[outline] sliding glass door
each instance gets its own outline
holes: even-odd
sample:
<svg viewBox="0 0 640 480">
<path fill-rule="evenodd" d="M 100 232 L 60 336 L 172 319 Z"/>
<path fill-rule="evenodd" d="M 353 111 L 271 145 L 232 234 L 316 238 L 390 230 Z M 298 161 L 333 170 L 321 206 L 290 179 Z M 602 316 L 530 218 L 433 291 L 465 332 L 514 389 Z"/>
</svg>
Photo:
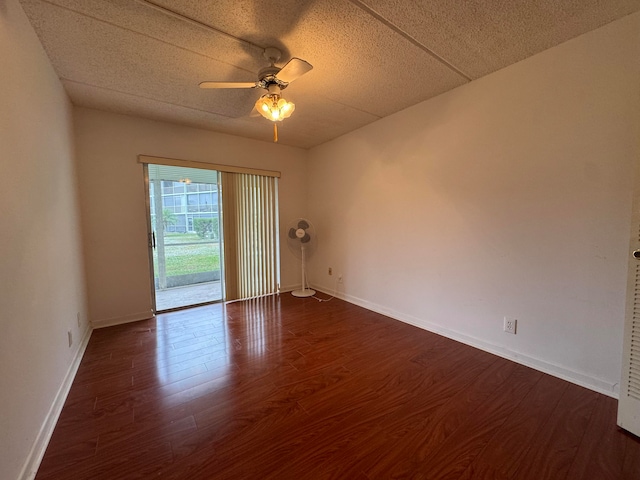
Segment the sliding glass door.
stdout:
<svg viewBox="0 0 640 480">
<path fill-rule="evenodd" d="M 146 167 L 148 182 L 148 209 L 150 258 L 153 265 L 153 289 L 155 297 L 155 311 L 163 311 L 221 301 L 224 297 L 222 266 L 219 178 L 218 171 L 150 164 Z"/>
</svg>

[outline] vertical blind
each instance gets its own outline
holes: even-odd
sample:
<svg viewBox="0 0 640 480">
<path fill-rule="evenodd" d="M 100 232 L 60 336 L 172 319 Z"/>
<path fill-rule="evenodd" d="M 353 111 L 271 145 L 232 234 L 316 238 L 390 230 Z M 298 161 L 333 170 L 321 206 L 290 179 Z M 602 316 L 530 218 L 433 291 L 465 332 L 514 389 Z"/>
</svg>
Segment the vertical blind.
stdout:
<svg viewBox="0 0 640 480">
<path fill-rule="evenodd" d="M 276 293 L 279 289 L 279 259 L 277 191 L 278 185 L 278 177 L 226 172 L 221 172 L 221 191 L 223 207 L 223 221 L 225 280 L 226 300 L 246 299 Z"/>
</svg>

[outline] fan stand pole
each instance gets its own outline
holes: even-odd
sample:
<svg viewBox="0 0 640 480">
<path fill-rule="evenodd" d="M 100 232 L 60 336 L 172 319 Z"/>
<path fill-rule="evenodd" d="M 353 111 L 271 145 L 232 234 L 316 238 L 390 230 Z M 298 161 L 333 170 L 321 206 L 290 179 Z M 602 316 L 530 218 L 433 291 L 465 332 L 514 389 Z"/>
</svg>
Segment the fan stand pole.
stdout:
<svg viewBox="0 0 640 480">
<path fill-rule="evenodd" d="M 309 297 L 315 295 L 316 291 L 308 288 L 306 288 L 305 261 L 305 249 L 304 245 L 301 245 L 301 261 L 302 283 L 301 290 L 296 290 L 292 291 L 292 295 L 296 297 Z"/>
</svg>

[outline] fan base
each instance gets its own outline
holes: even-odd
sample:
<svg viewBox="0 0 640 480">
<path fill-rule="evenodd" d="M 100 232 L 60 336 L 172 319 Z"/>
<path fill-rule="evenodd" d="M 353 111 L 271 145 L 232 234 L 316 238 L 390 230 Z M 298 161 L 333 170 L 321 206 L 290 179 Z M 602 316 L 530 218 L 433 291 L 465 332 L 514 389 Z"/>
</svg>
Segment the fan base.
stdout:
<svg viewBox="0 0 640 480">
<path fill-rule="evenodd" d="M 304 289 L 302 290 L 295 290 L 291 292 L 292 295 L 296 297 L 302 297 L 302 298 L 306 297 L 310 297 L 314 295 L 315 295 L 316 291 L 311 289 Z"/>
</svg>

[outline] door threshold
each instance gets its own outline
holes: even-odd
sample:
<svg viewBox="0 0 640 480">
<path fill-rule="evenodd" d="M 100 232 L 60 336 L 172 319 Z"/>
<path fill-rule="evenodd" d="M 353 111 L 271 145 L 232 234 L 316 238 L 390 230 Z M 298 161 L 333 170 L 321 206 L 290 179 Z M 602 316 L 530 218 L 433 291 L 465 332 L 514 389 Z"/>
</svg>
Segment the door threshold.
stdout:
<svg viewBox="0 0 640 480">
<path fill-rule="evenodd" d="M 177 307 L 161 310 L 156 311 L 155 314 L 160 314 L 174 312 L 182 310 L 210 305 L 221 303 L 223 303 L 223 299 L 219 299 L 221 300 L 217 300 L 206 302 L 188 305 Z"/>
</svg>

